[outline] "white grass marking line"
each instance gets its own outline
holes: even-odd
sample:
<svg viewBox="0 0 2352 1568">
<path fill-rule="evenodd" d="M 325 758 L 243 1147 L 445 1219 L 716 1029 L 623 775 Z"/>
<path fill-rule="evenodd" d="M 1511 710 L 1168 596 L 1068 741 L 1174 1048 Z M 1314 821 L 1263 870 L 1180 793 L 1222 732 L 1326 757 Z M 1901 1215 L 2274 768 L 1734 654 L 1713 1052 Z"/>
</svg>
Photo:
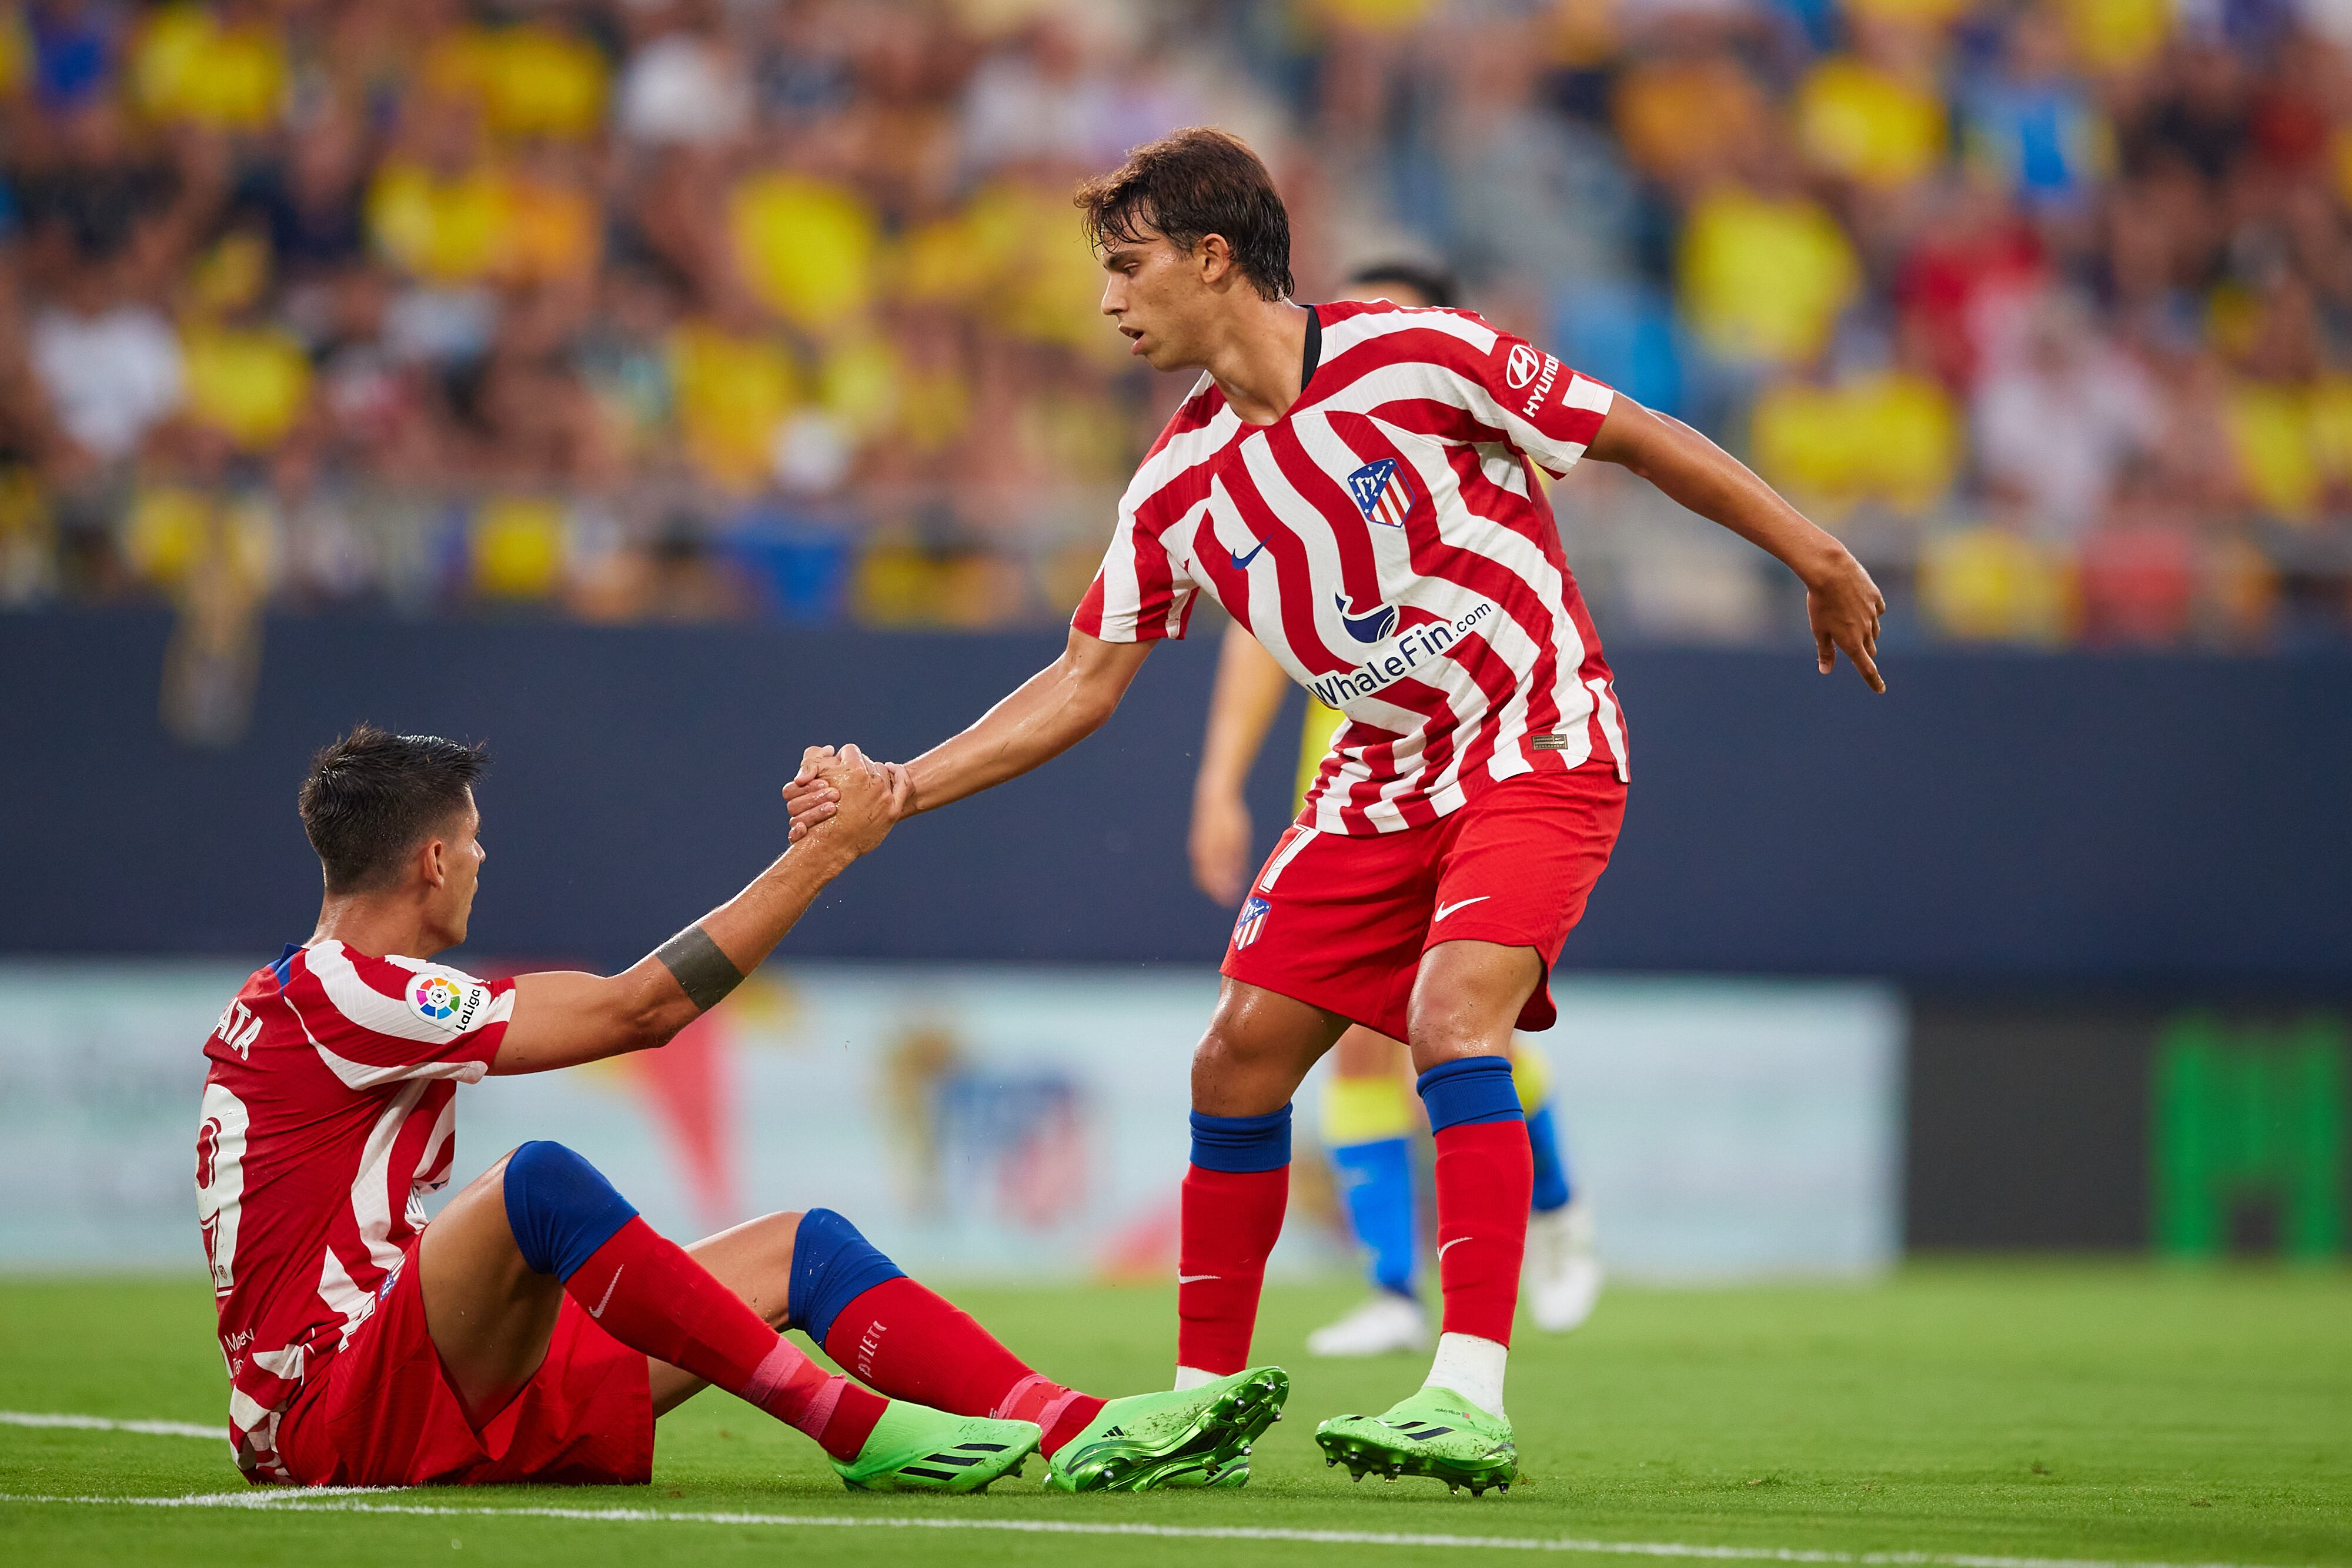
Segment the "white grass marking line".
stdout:
<svg viewBox="0 0 2352 1568">
<path fill-rule="evenodd" d="M 444 1518 L 519 1518 L 593 1522 L 684 1523 L 793 1528 L 977 1531 L 1030 1534 L 1260 1542 L 1360 1547 L 1475 1548 L 1567 1553 L 1833 1565 L 1837 1568 L 2243 1568 L 2236 1564 L 2169 1564 L 2141 1562 L 1925 1552 L 1873 1552 L 1578 1539 L 1241 1527 L 1192 1526 L 1032 1519 L 806 1515 L 543 1506 L 451 1506 L 388 1500 L 419 1495 L 412 1489 L 323 1488 L 157 1497 L 0 1494 L 0 1503 L 214 1509 L 298 1513 L 354 1513 Z"/>
<path fill-rule="evenodd" d="M 228 1440 L 226 1424 L 209 1426 L 166 1420 L 146 1419 L 112 1419 L 81 1415 L 23 1412 L 0 1410 L 0 1426 L 42 1428 L 67 1428 L 128 1432 L 144 1435 L 205 1438 L 226 1444 Z"/>
</svg>

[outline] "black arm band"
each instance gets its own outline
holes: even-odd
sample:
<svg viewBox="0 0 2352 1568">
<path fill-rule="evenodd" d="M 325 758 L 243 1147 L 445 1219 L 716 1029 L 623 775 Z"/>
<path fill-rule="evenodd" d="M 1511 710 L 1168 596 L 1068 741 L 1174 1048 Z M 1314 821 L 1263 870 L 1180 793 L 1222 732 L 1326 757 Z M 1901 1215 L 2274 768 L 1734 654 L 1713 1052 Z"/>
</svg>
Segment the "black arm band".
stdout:
<svg viewBox="0 0 2352 1568">
<path fill-rule="evenodd" d="M 685 929 L 657 948 L 655 955 L 672 974 L 688 998 L 699 1011 L 707 1011 L 732 992 L 744 977 L 698 924 Z"/>
</svg>

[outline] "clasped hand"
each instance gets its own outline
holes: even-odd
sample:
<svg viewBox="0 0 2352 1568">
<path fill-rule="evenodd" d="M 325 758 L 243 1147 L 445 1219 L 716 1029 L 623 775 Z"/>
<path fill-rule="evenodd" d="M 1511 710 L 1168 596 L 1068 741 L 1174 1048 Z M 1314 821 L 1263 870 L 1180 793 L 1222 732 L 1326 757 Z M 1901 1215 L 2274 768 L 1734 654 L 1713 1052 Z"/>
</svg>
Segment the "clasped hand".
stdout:
<svg viewBox="0 0 2352 1568">
<path fill-rule="evenodd" d="M 855 744 L 836 748 L 828 745 L 806 747 L 799 772 L 782 790 L 790 816 L 789 842 L 797 844 L 815 834 L 824 843 L 838 845 L 853 856 L 862 855 L 878 845 L 907 810 L 910 785 L 904 764 L 876 762 L 866 758 Z"/>
</svg>

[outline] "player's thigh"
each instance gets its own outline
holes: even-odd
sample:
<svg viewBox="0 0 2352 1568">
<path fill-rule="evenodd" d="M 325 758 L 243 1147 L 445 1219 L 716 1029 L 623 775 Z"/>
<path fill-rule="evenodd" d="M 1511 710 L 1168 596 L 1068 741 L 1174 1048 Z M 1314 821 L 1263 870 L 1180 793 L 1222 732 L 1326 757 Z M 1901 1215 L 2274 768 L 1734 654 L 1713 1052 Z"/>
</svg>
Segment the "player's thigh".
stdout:
<svg viewBox="0 0 2352 1568">
<path fill-rule="evenodd" d="M 1366 1026 L 1352 1025 L 1343 1033 L 1333 1052 L 1333 1068 L 1339 1076 L 1350 1079 L 1391 1077 L 1403 1071 L 1409 1061 L 1403 1042 Z"/>
<path fill-rule="evenodd" d="M 532 1271 L 522 1257 L 507 1216 L 503 1183 L 508 1161 L 503 1159 L 455 1197 L 425 1229 L 418 1248 L 419 1289 L 429 1333 L 452 1387 L 473 1416 L 498 1409 L 529 1381 L 545 1358 L 563 1295 L 559 1281 Z"/>
<path fill-rule="evenodd" d="M 697 1241 L 685 1249 L 696 1262 L 751 1307 L 770 1326 L 782 1331 L 788 1315 L 793 1244 L 803 1216 L 796 1210 L 763 1216 Z M 672 1364 L 648 1357 L 648 1375 L 655 1415 L 663 1415 L 706 1386 L 704 1381 Z"/>
<path fill-rule="evenodd" d="M 1193 1109 L 1208 1114 L 1234 1116 L 1268 1113 L 1286 1103 L 1307 1071 L 1349 1027 L 1348 1020 L 1327 1009 L 1228 977 L 1222 983 L 1217 1009 L 1195 1053 L 1192 1073 Z"/>
<path fill-rule="evenodd" d="M 1460 1057 L 1486 1054 L 1507 1058 L 1513 1031 L 1528 999 L 1544 981 L 1547 967 L 1544 956 L 1534 947 L 1475 940 L 1450 940 L 1425 950 L 1413 987 L 1410 1010 L 1410 1038 L 1414 1068 L 1421 1072 Z"/>
</svg>

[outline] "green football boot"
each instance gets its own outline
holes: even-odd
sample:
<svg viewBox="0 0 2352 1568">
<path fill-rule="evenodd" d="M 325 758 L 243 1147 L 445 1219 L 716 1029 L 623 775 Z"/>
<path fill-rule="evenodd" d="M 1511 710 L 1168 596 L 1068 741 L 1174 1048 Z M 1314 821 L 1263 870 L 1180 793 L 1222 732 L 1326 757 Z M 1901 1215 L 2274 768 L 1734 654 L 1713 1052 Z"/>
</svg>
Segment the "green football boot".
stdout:
<svg viewBox="0 0 2352 1568">
<path fill-rule="evenodd" d="M 1249 1447 L 1278 1416 L 1290 1390 L 1286 1373 L 1277 1367 L 1260 1367 L 1185 1390 L 1132 1396 L 1108 1402 L 1086 1429 L 1056 1450 L 1047 1463 L 1046 1484 L 1066 1491 L 1137 1491 L 1165 1489 L 1240 1486 L 1247 1482 Z"/>
<path fill-rule="evenodd" d="M 1043 1435 L 1033 1422 L 954 1416 L 908 1401 L 891 1400 L 854 1460 L 832 1462 L 847 1489 L 863 1491 L 966 1493 L 984 1491 L 990 1484 L 1009 1475 L 1016 1476 Z"/>
<path fill-rule="evenodd" d="M 1424 1476 L 1445 1482 L 1451 1490 L 1467 1485 L 1476 1497 L 1490 1486 L 1506 1492 L 1517 1473 L 1512 1428 L 1506 1419 L 1488 1414 L 1448 1388 L 1425 1386 L 1380 1416 L 1338 1416 L 1322 1423 L 1315 1434 L 1329 1465 L 1346 1464 L 1358 1482 L 1369 1472 L 1392 1481 L 1401 1476 Z"/>
</svg>

